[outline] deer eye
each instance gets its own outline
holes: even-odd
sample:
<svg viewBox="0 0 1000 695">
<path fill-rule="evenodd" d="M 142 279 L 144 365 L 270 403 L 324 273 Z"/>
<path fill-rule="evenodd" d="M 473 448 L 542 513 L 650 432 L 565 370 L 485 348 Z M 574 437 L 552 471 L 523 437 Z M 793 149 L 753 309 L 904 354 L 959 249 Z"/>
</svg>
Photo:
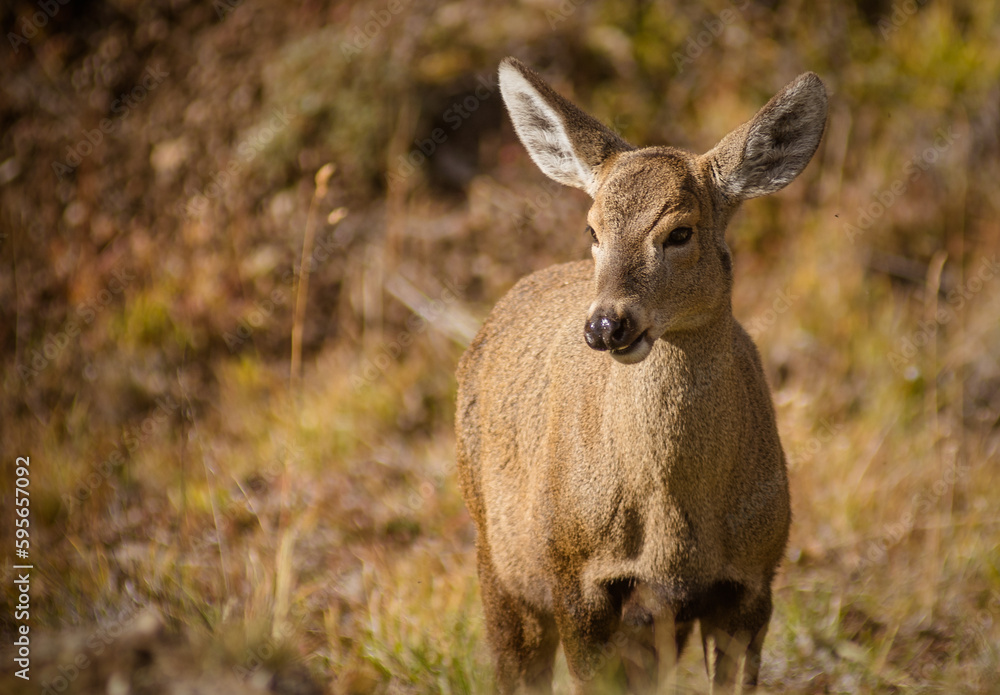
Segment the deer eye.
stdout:
<svg viewBox="0 0 1000 695">
<path fill-rule="evenodd" d="M 687 243 L 691 238 L 693 231 L 691 227 L 679 227 L 672 230 L 664 242 L 664 246 L 678 246 Z"/>
<path fill-rule="evenodd" d="M 588 231 L 592 238 L 594 243 L 599 243 L 598 240 L 596 233 L 592 226 L 588 225 L 587 224 L 586 229 Z"/>
</svg>

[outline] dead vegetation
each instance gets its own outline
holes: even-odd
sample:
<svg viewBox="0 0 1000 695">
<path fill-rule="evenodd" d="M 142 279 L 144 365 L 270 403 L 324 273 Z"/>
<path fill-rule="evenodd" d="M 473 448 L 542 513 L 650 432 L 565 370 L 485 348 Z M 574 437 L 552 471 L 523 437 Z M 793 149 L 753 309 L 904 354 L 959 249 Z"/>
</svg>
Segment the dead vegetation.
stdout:
<svg viewBox="0 0 1000 695">
<path fill-rule="evenodd" d="M 71 692 L 105 692 L 116 672 L 134 692 L 169 692 L 167 683 L 142 680 L 176 658 L 202 686 L 249 672 L 262 645 L 270 653 L 243 691 L 298 676 L 330 692 L 483 692 L 489 681 L 469 521 L 456 488 L 452 431 L 455 363 L 476 323 L 517 277 L 553 263 L 587 257 L 583 194 L 547 184 L 519 147 L 493 87 L 499 58 L 518 54 L 630 141 L 706 149 L 798 72 L 815 69 L 830 88 L 831 116 L 817 158 L 800 180 L 777 196 L 746 206 L 729 227 L 736 280 L 735 313 L 752 330 L 763 355 L 791 468 L 793 526 L 762 669 L 762 683 L 773 692 L 994 692 L 1000 658 L 1000 465 L 1000 266 L 1000 29 L 997 3 L 585 3 L 444 4 L 334 3 L 196 2 L 94 3 L 72 0 L 23 44 L 0 51 L 0 292 L 2 519 L 12 519 L 14 457 L 32 457 L 32 626 L 37 684 L 54 683 L 70 642 L 155 609 L 163 628 L 150 662 L 119 636 L 103 655 L 135 666 L 89 667 L 72 680 Z M 304 233 L 318 169 L 337 165 L 318 210 L 301 344 L 303 381 L 290 388 L 291 339 Z M 0 11 L 5 34 L 21 31 L 39 7 L 24 0 Z M 3 645 L 15 626 L 9 564 L 4 569 Z M 695 658 L 684 661 L 686 687 L 705 689 Z"/>
</svg>

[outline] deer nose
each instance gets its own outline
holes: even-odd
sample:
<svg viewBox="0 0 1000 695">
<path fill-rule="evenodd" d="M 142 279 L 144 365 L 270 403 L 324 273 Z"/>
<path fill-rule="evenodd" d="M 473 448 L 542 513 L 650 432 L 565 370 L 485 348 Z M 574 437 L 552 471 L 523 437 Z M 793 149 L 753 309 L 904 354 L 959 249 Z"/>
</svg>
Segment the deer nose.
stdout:
<svg viewBox="0 0 1000 695">
<path fill-rule="evenodd" d="M 608 315 L 596 315 L 589 318 L 585 326 L 585 339 L 590 348 L 597 350 L 614 350 L 626 347 L 635 340 L 637 332 L 635 328 L 635 323 L 627 314 L 619 318 Z"/>
</svg>

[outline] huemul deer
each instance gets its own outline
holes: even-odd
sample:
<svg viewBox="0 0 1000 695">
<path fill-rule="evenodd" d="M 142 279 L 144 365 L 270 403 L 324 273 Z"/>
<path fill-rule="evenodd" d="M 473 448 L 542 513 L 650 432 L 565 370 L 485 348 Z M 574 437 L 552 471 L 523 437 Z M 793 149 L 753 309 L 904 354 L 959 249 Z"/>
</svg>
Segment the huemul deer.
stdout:
<svg viewBox="0 0 1000 695">
<path fill-rule="evenodd" d="M 593 260 L 553 266 L 521 280 L 494 308 L 458 367 L 457 460 L 463 494 L 477 529 L 477 559 L 486 624 L 500 692 L 550 691 L 554 656 L 562 643 L 575 693 L 602 691 L 610 683 L 649 693 L 664 685 L 696 620 L 699 624 L 709 677 L 725 689 L 757 684 L 762 644 L 772 612 L 771 584 L 787 543 L 790 515 L 787 473 L 770 394 L 755 345 L 731 313 L 732 263 L 724 230 L 742 200 L 781 190 L 805 168 L 818 146 L 826 123 L 827 95 L 819 77 L 807 72 L 785 87 L 754 116 L 702 156 L 670 147 L 635 148 L 561 96 L 516 59 L 506 58 L 498 69 L 501 92 L 520 140 L 541 170 L 556 181 L 585 190 L 594 200 L 587 217 Z"/>
</svg>

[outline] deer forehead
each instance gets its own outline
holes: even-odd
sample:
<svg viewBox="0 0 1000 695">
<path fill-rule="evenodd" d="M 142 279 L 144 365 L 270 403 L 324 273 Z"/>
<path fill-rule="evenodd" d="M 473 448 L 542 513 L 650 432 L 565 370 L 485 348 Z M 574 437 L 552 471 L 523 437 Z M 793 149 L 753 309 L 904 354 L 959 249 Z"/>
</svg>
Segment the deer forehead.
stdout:
<svg viewBox="0 0 1000 695">
<path fill-rule="evenodd" d="M 697 224 L 710 204 L 707 193 L 696 172 L 694 155 L 671 148 L 647 148 L 620 154 L 613 162 L 608 162 L 608 170 L 595 194 L 594 203 L 588 215 L 588 222 L 596 229 L 629 236 L 645 236 L 662 221 L 689 226 Z"/>
</svg>

